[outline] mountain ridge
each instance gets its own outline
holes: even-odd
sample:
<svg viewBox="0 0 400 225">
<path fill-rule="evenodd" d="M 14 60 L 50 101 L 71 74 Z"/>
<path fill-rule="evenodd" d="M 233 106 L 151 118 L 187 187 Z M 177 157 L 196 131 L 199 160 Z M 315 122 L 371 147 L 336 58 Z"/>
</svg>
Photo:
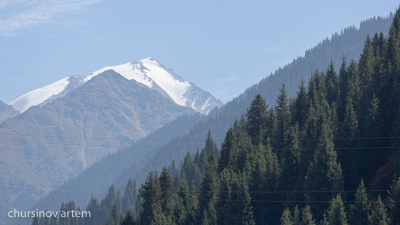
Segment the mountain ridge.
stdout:
<svg viewBox="0 0 400 225">
<path fill-rule="evenodd" d="M 60 97 L 64 96 L 81 85 L 87 82 L 96 76 L 107 70 L 113 70 L 129 80 L 135 80 L 138 82 L 158 91 L 163 95 L 171 98 L 176 104 L 191 108 L 201 113 L 207 114 L 215 107 L 219 107 L 223 105 L 221 101 L 217 99 L 208 92 L 201 89 L 191 82 L 186 82 L 179 76 L 152 57 L 148 57 L 139 61 L 135 61 L 115 66 L 108 66 L 94 72 L 89 76 L 71 76 L 60 80 L 44 87 L 32 91 L 20 96 L 9 104 L 22 113 L 33 106 L 43 106 L 51 102 Z"/>
</svg>

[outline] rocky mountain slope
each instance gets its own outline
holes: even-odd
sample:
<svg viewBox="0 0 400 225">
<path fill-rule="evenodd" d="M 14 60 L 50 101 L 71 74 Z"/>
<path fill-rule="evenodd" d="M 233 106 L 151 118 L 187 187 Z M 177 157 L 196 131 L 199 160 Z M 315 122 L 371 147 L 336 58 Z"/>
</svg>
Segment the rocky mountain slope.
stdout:
<svg viewBox="0 0 400 225">
<path fill-rule="evenodd" d="M 112 70 L 118 73 L 129 80 L 134 80 L 152 89 L 157 91 L 164 96 L 172 99 L 177 104 L 181 106 L 189 107 L 200 113 L 207 114 L 215 107 L 219 107 L 223 105 L 221 101 L 212 96 L 209 92 L 205 91 L 198 87 L 193 83 L 185 82 L 182 78 L 153 58 L 149 57 L 142 60 L 128 63 L 116 66 L 109 66 L 96 71 L 91 75 L 87 77 L 81 76 L 74 76 L 68 77 L 49 85 L 30 92 L 19 97 L 9 104 L 22 113 L 33 106 L 42 106 L 53 101 L 58 98 L 64 96 L 76 88 L 105 71 Z"/>
<path fill-rule="evenodd" d="M 12 106 L 8 105 L 1 101 L 0 102 L 0 123 L 1 123 L 7 119 L 12 118 L 20 114 L 19 111 L 15 110 Z"/>
<path fill-rule="evenodd" d="M 142 69 L 147 73 L 153 72 L 154 80 L 147 79 L 151 85 L 145 84 L 127 76 L 120 71 L 107 68 L 106 70 L 97 72 L 89 77 L 70 77 L 59 82 L 29 93 L 20 97 L 11 104 L 23 112 L 20 116 L 7 120 L 0 125 L 0 133 L 6 134 L 0 144 L 0 188 L 5 189 L 0 194 L 0 211 L 4 212 L 32 204 L 47 191 L 74 176 L 106 155 L 131 144 L 136 140 L 144 137 L 169 122 L 181 116 L 194 114 L 198 112 L 206 113 L 214 107 L 223 104 L 208 93 L 178 77 L 152 70 Z M 162 85 L 169 81 L 175 81 L 188 88 L 172 97 Z M 188 90 L 194 90 L 199 92 L 197 101 L 201 110 L 192 106 L 195 99 L 190 99 L 183 97 Z M 164 83 L 157 81 L 161 79 Z"/>
</svg>

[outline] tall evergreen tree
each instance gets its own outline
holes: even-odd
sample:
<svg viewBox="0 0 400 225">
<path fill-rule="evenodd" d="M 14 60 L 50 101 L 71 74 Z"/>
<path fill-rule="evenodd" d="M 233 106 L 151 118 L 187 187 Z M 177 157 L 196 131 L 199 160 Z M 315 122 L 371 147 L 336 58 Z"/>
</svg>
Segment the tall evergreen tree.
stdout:
<svg viewBox="0 0 400 225">
<path fill-rule="evenodd" d="M 162 212 L 160 201 L 161 194 L 162 194 L 157 172 L 152 171 L 148 174 L 147 179 L 140 189 L 140 194 L 144 201 L 143 200 L 142 206 L 143 210 L 140 214 L 140 224 L 154 224 L 158 217 Z"/>
<path fill-rule="evenodd" d="M 161 194 L 160 198 L 162 210 L 165 214 L 170 214 L 171 212 L 171 204 L 170 204 L 172 199 L 173 189 L 172 178 L 169 172 L 166 167 L 165 165 L 162 169 L 161 176 L 160 174 L 159 181 L 161 189 Z"/>
<path fill-rule="evenodd" d="M 275 110 L 277 117 L 277 123 L 278 127 L 277 132 L 277 136 L 278 142 L 277 140 L 276 145 L 278 149 L 282 149 L 284 146 L 283 142 L 284 138 L 284 135 L 289 126 L 290 121 L 290 117 L 288 105 L 288 96 L 287 96 L 285 84 L 282 84 L 282 86 L 280 90 L 280 95 L 277 96 Z"/>
<path fill-rule="evenodd" d="M 327 204 L 322 201 L 329 201 L 333 196 L 334 192 L 319 192 L 327 190 L 340 192 L 343 191 L 343 185 L 342 172 L 340 163 L 337 163 L 337 154 L 334 149 L 334 145 L 332 141 L 332 132 L 327 123 L 321 124 L 321 136 L 318 144 L 318 148 L 315 152 L 313 161 L 310 164 L 305 179 L 305 190 L 310 191 L 306 193 L 306 198 L 310 201 L 320 201 L 320 203 L 314 203 L 311 205 L 315 216 L 320 219 L 322 217 L 323 209 L 327 207 Z"/>
<path fill-rule="evenodd" d="M 338 86 L 339 81 L 338 77 L 335 71 L 333 62 L 331 61 L 326 72 L 325 81 L 327 93 L 327 95 L 326 97 L 329 104 L 330 105 L 335 102 L 337 102 L 339 95 L 339 84 Z"/>
<path fill-rule="evenodd" d="M 262 138 L 262 132 L 265 128 L 266 124 L 267 110 L 268 106 L 265 101 L 260 94 L 257 94 L 254 100 L 251 102 L 250 109 L 247 110 L 246 116 L 247 120 L 246 127 L 247 132 L 250 136 L 252 139 L 252 144 L 256 144 L 260 143 L 260 138 Z"/>
<path fill-rule="evenodd" d="M 388 225 L 388 217 L 384 203 L 383 203 L 381 198 L 379 194 L 378 199 L 373 205 L 372 213 L 371 214 L 369 218 L 369 224 L 378 225 Z"/>
<path fill-rule="evenodd" d="M 364 185 L 363 179 L 362 181 L 361 179 L 361 183 L 356 191 L 354 203 L 350 205 L 349 223 L 351 224 L 368 225 L 368 218 L 371 211 L 371 207 L 369 202 L 368 201 L 366 189 Z"/>
<path fill-rule="evenodd" d="M 337 225 L 348 225 L 345 209 L 340 195 L 339 193 L 335 198 L 332 199 L 330 206 L 328 210 L 327 221 L 328 219 L 328 224 Z"/>
<path fill-rule="evenodd" d="M 302 218 L 300 224 L 301 225 L 316 225 L 316 223 L 314 219 L 313 218 L 312 214 L 310 210 L 310 208 L 307 204 L 302 210 Z"/>
<path fill-rule="evenodd" d="M 400 182 L 400 178 L 396 178 L 398 179 L 393 180 L 393 184 L 391 186 L 391 190 L 389 193 L 388 201 L 389 217 L 392 225 L 400 225 Z"/>
<path fill-rule="evenodd" d="M 281 225 L 294 225 L 292 215 L 291 217 L 291 213 L 289 209 L 290 208 L 286 208 L 283 212 L 283 213 L 280 220 L 281 221 Z"/>
<path fill-rule="evenodd" d="M 309 106 L 309 102 L 306 88 L 304 84 L 304 79 L 303 79 L 300 84 L 299 89 L 295 103 L 296 111 L 295 109 L 296 114 L 293 120 L 294 124 L 296 121 L 299 125 L 299 128 L 302 129 L 307 119 L 307 114 Z"/>
<path fill-rule="evenodd" d="M 205 167 L 204 173 L 202 175 L 199 188 L 199 193 L 198 198 L 199 200 L 198 215 L 199 224 L 203 215 L 204 211 L 210 212 L 210 205 L 214 205 L 217 198 L 218 182 L 217 167 L 217 163 L 214 151 L 214 149 L 212 149 L 208 157 L 208 161 Z"/>
<path fill-rule="evenodd" d="M 134 219 L 131 214 L 130 211 L 127 211 L 124 218 L 123 219 L 121 223 L 121 225 L 135 225 L 134 220 Z"/>
</svg>

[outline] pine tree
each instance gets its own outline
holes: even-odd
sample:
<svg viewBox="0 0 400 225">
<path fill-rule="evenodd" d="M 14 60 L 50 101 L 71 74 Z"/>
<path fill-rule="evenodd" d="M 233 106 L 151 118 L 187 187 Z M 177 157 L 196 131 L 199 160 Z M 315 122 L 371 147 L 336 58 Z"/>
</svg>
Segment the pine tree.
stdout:
<svg viewBox="0 0 400 225">
<path fill-rule="evenodd" d="M 237 174 L 226 168 L 221 175 L 220 189 L 219 190 L 220 192 L 218 204 L 218 224 L 245 224 L 249 225 L 254 224 L 252 207 L 251 206 L 251 198 L 249 193 L 247 181 L 245 173 Z"/>
<path fill-rule="evenodd" d="M 388 203 L 389 215 L 391 223 L 391 224 L 396 225 L 400 225 L 400 182 L 400 178 L 393 180 L 393 184 L 391 186 L 391 191 L 389 192 Z"/>
<path fill-rule="evenodd" d="M 290 210 L 287 208 L 283 211 L 280 221 L 281 221 L 281 225 L 294 225 Z"/>
<path fill-rule="evenodd" d="M 337 99 L 339 95 L 338 84 L 339 82 L 338 77 L 335 71 L 333 62 L 331 61 L 326 72 L 325 81 L 327 91 L 327 95 L 326 97 L 329 104 L 330 105 L 335 102 L 337 102 Z"/>
<path fill-rule="evenodd" d="M 294 225 L 298 225 L 300 222 L 300 211 L 297 205 L 296 205 L 294 209 L 293 216 L 293 223 Z"/>
<path fill-rule="evenodd" d="M 346 100 L 348 90 L 348 75 L 346 58 L 343 54 L 342 61 L 342 63 L 339 72 L 339 96 L 338 113 L 338 119 L 340 123 L 342 123 L 344 119 L 345 110 Z"/>
<path fill-rule="evenodd" d="M 262 132 L 265 128 L 266 123 L 267 111 L 268 106 L 265 101 L 260 94 L 257 94 L 254 100 L 251 102 L 250 109 L 247 110 L 246 116 L 247 120 L 246 127 L 247 132 L 250 136 L 252 139 L 252 143 L 257 145 L 260 141 L 260 139 L 262 136 Z"/>
<path fill-rule="evenodd" d="M 199 188 L 199 193 L 198 197 L 199 201 L 198 214 L 198 220 L 200 223 L 202 215 L 205 210 L 208 211 L 211 203 L 212 206 L 215 202 L 217 197 L 218 183 L 217 167 L 217 163 L 214 151 L 214 149 L 212 149 L 209 156 L 208 157 L 208 161 L 205 167 L 204 173 L 202 175 Z"/>
<path fill-rule="evenodd" d="M 357 147 L 357 141 L 352 139 L 358 136 L 358 121 L 356 111 L 354 110 L 352 98 L 348 95 L 346 106 L 344 121 L 342 125 L 341 132 L 341 138 L 338 144 L 338 148 L 352 148 Z M 357 185 L 356 181 L 360 179 L 360 172 L 357 166 L 361 164 L 360 159 L 360 154 L 356 151 L 348 150 L 344 149 L 339 151 L 339 159 L 346 166 L 343 168 L 343 172 L 345 180 L 345 189 L 350 189 L 354 190 Z"/>
<path fill-rule="evenodd" d="M 327 204 L 323 202 L 324 201 L 329 201 L 334 193 L 330 192 L 313 192 L 316 191 L 322 191 L 326 190 L 339 192 L 343 191 L 343 185 L 342 172 L 340 163 L 337 163 L 337 154 L 334 149 L 334 145 L 332 141 L 332 133 L 327 123 L 321 124 L 321 137 L 318 144 L 318 149 L 315 151 L 314 158 L 309 167 L 305 179 L 305 191 L 311 191 L 306 193 L 307 200 L 312 201 L 322 201 L 321 203 L 313 203 L 312 208 L 316 218 L 322 218 L 323 209 L 327 207 Z"/>
<path fill-rule="evenodd" d="M 379 194 L 378 199 L 373 205 L 372 213 L 371 214 L 368 220 L 369 220 L 369 224 L 374 225 L 388 225 L 388 218 L 385 206 L 381 198 Z"/>
<path fill-rule="evenodd" d="M 172 179 L 170 174 L 165 165 L 163 168 L 162 166 L 162 171 L 160 177 L 159 176 L 159 181 L 161 189 L 161 197 L 160 201 L 162 209 L 162 211 L 166 214 L 170 214 L 171 210 L 171 206 L 170 203 L 172 199 L 173 190 Z"/>
<path fill-rule="evenodd" d="M 150 171 L 148 175 L 147 179 L 140 189 L 140 195 L 143 200 L 142 206 L 143 210 L 140 214 L 140 224 L 149 224 L 154 223 L 159 216 L 162 212 L 160 201 L 161 194 L 162 194 L 157 172 Z"/>
<path fill-rule="evenodd" d="M 348 223 L 347 221 L 345 209 L 340 195 L 339 193 L 336 197 L 332 199 L 330 206 L 328 210 L 328 214 L 327 219 L 329 223 L 329 224 L 336 225 L 347 225 Z"/>
<path fill-rule="evenodd" d="M 231 156 L 232 145 L 234 144 L 235 138 L 236 137 L 234 129 L 230 128 L 229 128 L 227 132 L 223 143 L 222 144 L 221 153 L 220 151 L 221 156 L 219 162 L 218 160 L 219 166 L 219 172 L 223 171 L 223 169 L 228 167 Z"/>
<path fill-rule="evenodd" d="M 363 53 L 361 54 L 358 66 L 358 70 L 360 75 L 361 85 L 361 89 L 362 95 L 360 112 L 361 113 L 361 118 L 365 117 L 368 110 L 369 104 L 372 99 L 372 95 L 374 94 L 373 73 L 374 75 L 375 60 L 374 55 L 371 38 L 368 34 L 367 36 L 364 47 Z"/>
<path fill-rule="evenodd" d="M 131 211 L 127 211 L 124 218 L 121 223 L 121 225 L 135 225 L 134 220 L 130 212 Z"/>
<path fill-rule="evenodd" d="M 297 97 L 295 101 L 295 103 L 296 111 L 295 109 L 296 114 L 293 120 L 293 122 L 297 122 L 299 125 L 299 129 L 302 129 L 307 119 L 307 114 L 309 106 L 308 107 L 309 102 L 307 93 L 306 88 L 304 84 L 304 79 L 303 79 L 300 84 L 299 88 L 299 92 L 297 93 Z"/>
<path fill-rule="evenodd" d="M 285 148 L 283 149 L 281 154 L 282 158 L 281 164 L 282 170 L 281 180 L 280 182 L 281 186 L 281 190 L 290 191 L 293 187 L 297 181 L 299 177 L 305 177 L 305 171 L 301 171 L 300 162 L 301 164 L 301 148 L 299 138 L 300 133 L 299 130 L 299 125 L 296 123 L 295 125 L 290 127 L 285 134 Z"/>
<path fill-rule="evenodd" d="M 121 216 L 120 218 L 120 214 L 119 209 L 117 205 L 118 204 L 114 204 L 112 208 L 112 210 L 110 216 L 112 219 L 112 220 L 115 224 L 119 224 Z"/>
<path fill-rule="evenodd" d="M 132 209 L 133 206 L 136 201 L 136 197 L 137 193 L 136 188 L 136 181 L 133 181 L 129 178 L 128 182 L 126 186 L 124 195 L 122 199 L 122 211 L 125 212 Z"/>
<path fill-rule="evenodd" d="M 350 205 L 349 223 L 351 224 L 368 225 L 368 217 L 370 213 L 371 209 L 371 207 L 368 201 L 366 190 L 363 180 L 361 180 L 361 183 L 356 192 L 355 197 L 355 203 Z"/>
<path fill-rule="evenodd" d="M 313 218 L 312 214 L 310 210 L 310 208 L 307 204 L 302 210 L 302 218 L 300 224 L 301 225 L 316 225 L 316 223 L 314 219 Z"/>
<path fill-rule="evenodd" d="M 282 84 L 282 86 L 280 90 L 280 95 L 277 96 L 275 110 L 277 117 L 277 123 L 278 127 L 277 132 L 277 137 L 278 141 L 276 143 L 276 147 L 281 150 L 284 146 L 282 139 L 283 140 L 284 139 L 284 135 L 289 126 L 290 120 L 290 116 L 288 106 L 288 98 L 286 92 L 286 88 L 284 84 Z"/>
</svg>

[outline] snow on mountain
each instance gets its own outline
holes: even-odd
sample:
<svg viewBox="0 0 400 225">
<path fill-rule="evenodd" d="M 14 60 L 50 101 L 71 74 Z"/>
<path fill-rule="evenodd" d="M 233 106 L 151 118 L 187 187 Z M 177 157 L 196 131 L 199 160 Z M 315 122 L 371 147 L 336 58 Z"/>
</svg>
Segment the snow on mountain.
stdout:
<svg viewBox="0 0 400 225">
<path fill-rule="evenodd" d="M 23 95 L 19 97 L 9 104 L 22 113 L 28 109 L 33 106 L 40 106 L 48 103 L 57 98 L 66 94 L 70 91 L 81 85 L 84 81 L 85 77 L 79 76 L 72 76 L 63 79 L 51 84 L 41 88 L 35 90 Z"/>
<path fill-rule="evenodd" d="M 182 78 L 153 58 L 149 57 L 137 62 L 136 61 L 120 65 L 106 67 L 94 72 L 89 77 L 68 77 L 42 88 L 33 91 L 19 97 L 9 104 L 22 113 L 32 106 L 41 106 L 48 103 L 65 94 L 96 76 L 108 70 L 112 70 L 129 80 L 134 80 L 149 87 L 158 91 L 165 96 L 169 96 L 176 104 L 183 106 L 192 108 L 199 112 L 207 114 L 215 107 L 219 107 L 223 105 L 221 101 L 212 96 L 209 92 L 205 91 L 198 87 L 193 83 L 185 82 Z M 69 85 L 72 79 L 79 79 L 79 82 L 75 82 L 73 86 Z"/>
<path fill-rule="evenodd" d="M 88 77 L 88 80 L 97 75 L 107 70 L 113 70 L 123 76 L 129 80 L 133 79 L 151 88 L 153 87 L 154 83 L 161 87 L 177 104 L 182 106 L 186 106 L 187 99 L 183 96 L 189 88 L 191 86 L 188 82 L 184 82 L 181 78 L 176 75 L 171 73 L 164 69 L 162 65 L 151 57 L 138 61 L 137 62 L 127 63 L 122 65 L 106 67 L 93 73 L 92 75 Z"/>
</svg>

